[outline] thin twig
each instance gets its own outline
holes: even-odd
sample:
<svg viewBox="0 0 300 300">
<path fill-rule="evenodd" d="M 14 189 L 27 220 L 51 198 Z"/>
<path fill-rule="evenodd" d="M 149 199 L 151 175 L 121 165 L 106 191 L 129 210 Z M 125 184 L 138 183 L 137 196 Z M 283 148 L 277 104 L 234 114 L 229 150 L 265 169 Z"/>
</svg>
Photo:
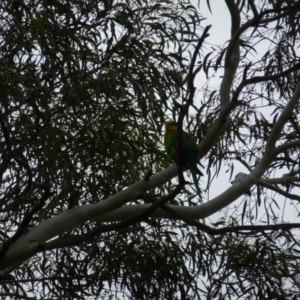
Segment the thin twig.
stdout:
<svg viewBox="0 0 300 300">
<path fill-rule="evenodd" d="M 183 121 L 185 117 L 188 113 L 189 108 L 192 104 L 194 99 L 195 91 L 194 81 L 197 73 L 202 68 L 198 67 L 195 72 L 194 70 L 195 66 L 197 57 L 205 39 L 209 36 L 208 32 L 212 25 L 208 25 L 204 30 L 198 42 L 194 51 L 189 69 L 188 76 L 188 96 L 184 105 L 180 105 L 180 110 L 178 118 L 178 137 L 177 154 L 178 152 L 177 162 L 179 185 L 183 187 L 185 183 L 183 172 L 184 168 L 183 162 L 184 162 L 182 150 L 183 140 Z"/>
</svg>

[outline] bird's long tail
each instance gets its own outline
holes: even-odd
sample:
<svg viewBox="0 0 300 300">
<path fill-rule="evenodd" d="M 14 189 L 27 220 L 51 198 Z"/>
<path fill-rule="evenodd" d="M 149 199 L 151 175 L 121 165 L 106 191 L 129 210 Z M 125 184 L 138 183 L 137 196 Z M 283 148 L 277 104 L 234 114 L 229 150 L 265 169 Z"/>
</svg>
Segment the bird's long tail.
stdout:
<svg viewBox="0 0 300 300">
<path fill-rule="evenodd" d="M 199 185 L 199 183 L 197 177 L 197 166 L 196 166 L 192 168 L 190 168 L 190 169 L 193 179 L 197 192 L 197 193 L 200 198 L 201 199 L 202 199 L 201 192 Z"/>
</svg>

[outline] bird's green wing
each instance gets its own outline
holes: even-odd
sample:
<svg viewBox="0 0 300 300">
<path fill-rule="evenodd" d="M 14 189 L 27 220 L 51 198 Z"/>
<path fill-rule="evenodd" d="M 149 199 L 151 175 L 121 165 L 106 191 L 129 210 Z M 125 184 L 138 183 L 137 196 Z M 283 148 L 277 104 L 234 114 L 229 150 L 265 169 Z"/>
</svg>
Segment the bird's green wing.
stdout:
<svg viewBox="0 0 300 300">
<path fill-rule="evenodd" d="M 182 149 L 185 160 L 186 167 L 190 170 L 199 197 L 201 197 L 201 193 L 197 177 L 197 173 L 199 173 L 198 168 L 197 170 L 197 165 L 199 162 L 199 150 L 197 145 L 195 141 L 192 136 L 188 133 L 187 132 L 183 132 L 183 144 Z M 200 171 L 200 175 L 204 175 L 201 173 Z"/>
<path fill-rule="evenodd" d="M 199 152 L 198 147 L 192 136 L 188 132 L 183 132 L 182 139 L 182 154 L 184 161 L 184 166 L 188 168 L 191 172 L 196 189 L 200 198 L 201 194 L 200 188 L 198 183 L 197 174 L 198 172 L 197 165 L 199 161 Z M 173 131 L 168 133 L 164 137 L 164 142 L 166 151 L 169 156 L 175 163 L 177 162 L 178 138 L 178 131 Z M 200 172 L 201 176 L 203 174 Z"/>
<path fill-rule="evenodd" d="M 170 158 L 175 162 L 176 162 L 177 158 L 177 144 L 178 146 L 177 139 L 177 131 L 172 131 L 174 132 L 170 132 L 166 134 L 165 133 L 164 139 L 165 149 Z"/>
<path fill-rule="evenodd" d="M 191 163 L 193 163 L 197 164 L 199 160 L 199 149 L 197 145 L 192 136 L 188 133 L 183 131 L 182 134 L 182 149 L 183 157 L 186 161 L 187 158 Z M 178 133 L 177 131 L 173 131 L 166 134 L 165 135 L 165 147 L 166 151 L 170 157 L 175 163 L 177 159 L 178 141 Z"/>
<path fill-rule="evenodd" d="M 188 166 L 186 161 L 187 159 L 191 163 L 197 164 L 198 163 L 199 153 L 198 147 L 194 140 L 190 134 L 186 132 L 183 132 L 182 139 L 182 154 L 185 161 L 184 164 L 187 168 Z M 167 153 L 171 159 L 175 162 L 177 161 L 178 139 L 178 131 L 173 131 L 166 134 L 165 133 L 164 140 L 165 148 Z"/>
<path fill-rule="evenodd" d="M 197 145 L 195 141 L 192 136 L 188 133 L 187 132 L 183 132 L 183 140 L 182 147 L 183 155 L 186 159 L 190 161 L 190 163 L 194 163 L 196 166 L 199 160 L 199 150 Z"/>
</svg>

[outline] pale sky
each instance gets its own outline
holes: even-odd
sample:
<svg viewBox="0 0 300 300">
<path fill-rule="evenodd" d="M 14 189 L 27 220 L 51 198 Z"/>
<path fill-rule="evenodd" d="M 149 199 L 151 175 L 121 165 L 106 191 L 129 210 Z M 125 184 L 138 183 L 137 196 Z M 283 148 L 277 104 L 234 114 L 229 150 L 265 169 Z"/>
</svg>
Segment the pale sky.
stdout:
<svg viewBox="0 0 300 300">
<path fill-rule="evenodd" d="M 208 9 L 206 1 L 201 1 L 200 6 L 200 12 L 206 19 L 200 24 L 204 27 L 208 25 L 212 25 L 209 31 L 210 36 L 205 40 L 206 44 L 213 46 L 223 46 L 230 38 L 231 25 L 229 12 L 224 1 L 210 1 L 212 13 Z M 290 200 L 285 201 L 284 197 L 270 191 L 269 193 L 274 196 L 282 210 L 277 212 L 280 223 L 283 211 L 285 215 L 285 221 L 294 222 L 300 221 L 297 219 L 298 213 L 297 203 L 292 203 L 292 205 Z M 229 173 L 224 172 L 229 168 L 225 165 L 221 171 L 219 177 L 214 179 L 211 186 L 209 194 L 205 195 L 207 198 L 211 199 L 225 191 L 231 184 L 229 181 Z M 221 80 L 220 76 L 224 75 L 222 70 L 208 81 L 210 86 L 218 90 Z M 203 71 L 197 78 L 195 84 L 197 90 L 206 86 L 207 80 Z M 238 172 L 242 172 L 248 174 L 248 170 L 244 168 L 240 163 L 234 162 L 235 167 L 232 180 Z M 259 54 L 265 53 L 269 43 L 265 42 L 255 47 Z M 235 201 L 230 207 L 239 206 L 238 211 L 242 211 L 241 198 Z M 219 212 L 208 219 L 215 221 L 221 216 Z M 201 93 L 199 92 L 196 97 L 195 104 L 199 103 L 201 99 Z M 201 184 L 204 187 L 206 187 L 207 176 L 205 175 Z M 198 0 L 191 0 L 191 3 L 196 7 L 198 7 Z M 262 204 L 260 212 L 264 215 L 265 213 L 265 209 Z M 268 118 L 269 113 L 265 111 L 263 112 L 267 120 Z M 212 50 L 206 45 L 207 53 Z M 288 173 L 288 170 L 282 170 L 282 173 Z M 205 166 L 205 159 L 202 160 Z M 254 196 L 252 201 L 256 201 Z M 226 211 L 229 213 L 228 207 Z M 277 176 L 280 174 L 278 171 Z"/>
</svg>

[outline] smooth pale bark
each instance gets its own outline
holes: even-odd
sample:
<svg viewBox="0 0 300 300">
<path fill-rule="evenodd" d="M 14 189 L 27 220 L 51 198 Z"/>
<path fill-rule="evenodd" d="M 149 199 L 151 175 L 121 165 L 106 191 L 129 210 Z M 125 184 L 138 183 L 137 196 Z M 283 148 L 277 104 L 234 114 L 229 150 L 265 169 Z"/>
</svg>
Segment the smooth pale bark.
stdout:
<svg viewBox="0 0 300 300">
<path fill-rule="evenodd" d="M 151 204 L 126 206 L 126 203 L 135 199 L 142 193 L 146 191 L 160 186 L 172 179 L 177 175 L 177 167 L 173 165 L 150 178 L 148 181 L 140 180 L 119 193 L 108 198 L 100 203 L 75 207 L 47 220 L 32 228 L 13 245 L 6 254 L 0 265 L 1 270 L 15 267 L 38 252 L 38 247 L 40 243 L 44 243 L 84 223 L 89 220 L 96 220 L 105 222 L 121 220 L 142 211 Z M 287 147 L 283 145 L 276 148 L 276 142 L 285 124 L 290 117 L 295 107 L 299 102 L 300 96 L 300 84 L 298 84 L 294 94 L 282 112 L 280 116 L 274 125 L 267 142 L 265 152 L 261 159 L 251 173 L 243 178 L 239 183 L 232 186 L 224 192 L 220 191 L 220 195 L 202 205 L 190 207 L 181 207 L 170 205 L 173 209 L 191 218 L 197 219 L 204 218 L 213 214 L 232 203 L 242 195 L 248 192 L 253 185 L 259 182 L 264 173 L 277 155 Z M 239 61 L 239 37 L 243 30 L 239 30 L 239 21 L 236 16 L 236 10 L 233 6 L 234 1 L 226 1 L 231 14 L 233 27 L 232 32 L 233 37 L 228 47 L 229 51 L 225 59 L 225 70 L 220 92 L 221 110 L 226 109 L 230 103 L 230 93 L 232 84 Z M 204 156 L 218 140 L 220 136 L 224 131 L 224 123 L 216 121 L 212 129 L 208 132 L 206 137 L 201 143 L 199 148 L 202 156 Z M 151 217 L 158 218 L 174 218 L 159 208 Z M 293 148 L 299 144 L 295 142 L 292 142 L 288 145 Z"/>
</svg>

